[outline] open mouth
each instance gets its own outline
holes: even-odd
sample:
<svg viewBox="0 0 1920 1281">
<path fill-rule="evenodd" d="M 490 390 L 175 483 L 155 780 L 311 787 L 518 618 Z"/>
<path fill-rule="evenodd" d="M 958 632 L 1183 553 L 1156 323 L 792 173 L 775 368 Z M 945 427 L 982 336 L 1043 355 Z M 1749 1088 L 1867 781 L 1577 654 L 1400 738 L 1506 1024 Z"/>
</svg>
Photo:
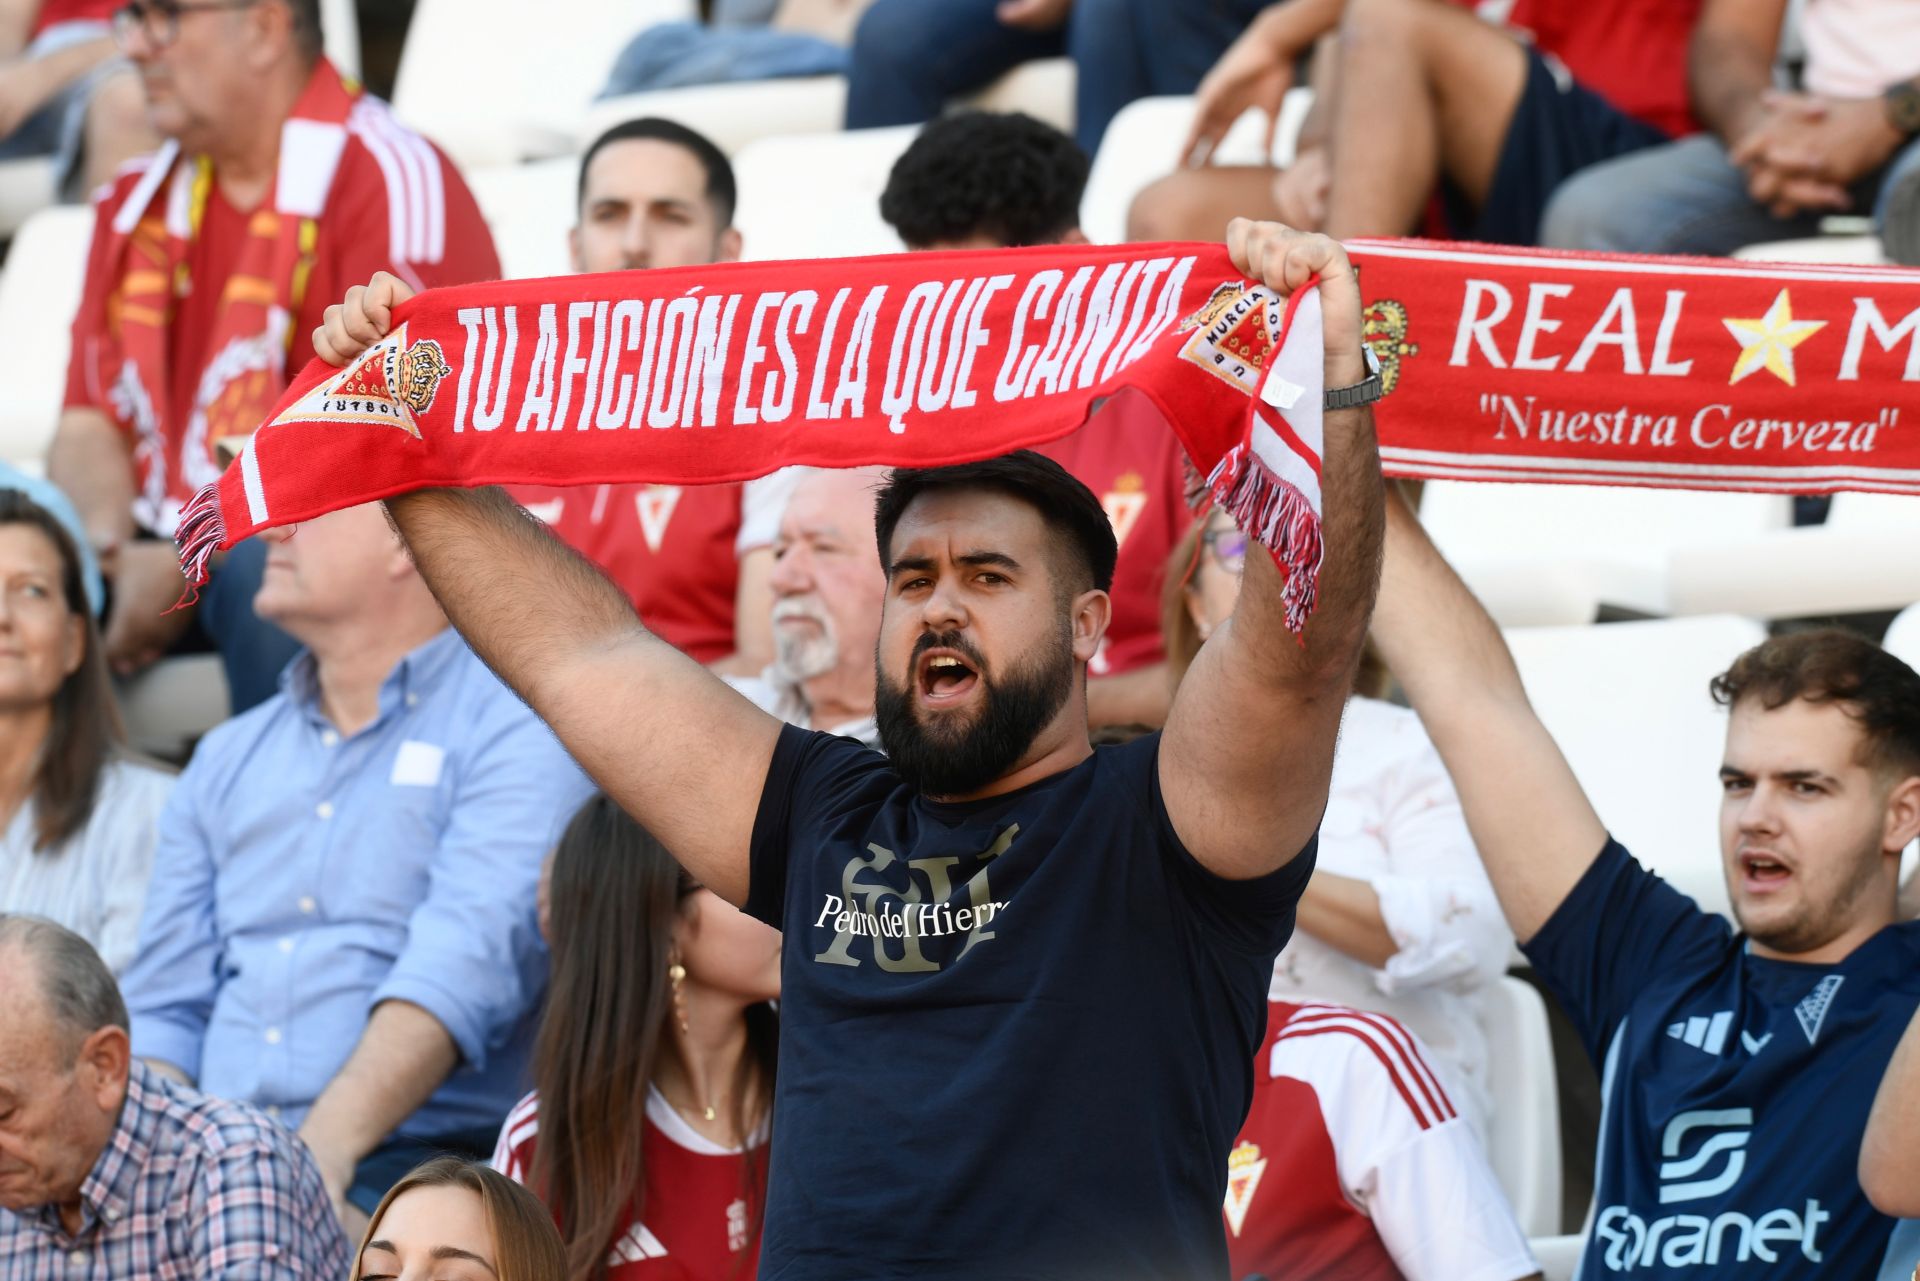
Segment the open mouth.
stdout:
<svg viewBox="0 0 1920 1281">
<path fill-rule="evenodd" d="M 1748 852 L 1740 855 L 1739 862 L 1743 876 L 1748 888 L 1764 892 L 1782 885 L 1793 877 L 1792 869 L 1783 862 L 1766 853 Z"/>
<path fill-rule="evenodd" d="M 979 683 L 979 674 L 969 662 L 955 651 L 948 649 L 930 649 L 921 656 L 916 665 L 917 684 L 923 702 L 936 706 L 949 705 L 964 699 Z"/>
</svg>

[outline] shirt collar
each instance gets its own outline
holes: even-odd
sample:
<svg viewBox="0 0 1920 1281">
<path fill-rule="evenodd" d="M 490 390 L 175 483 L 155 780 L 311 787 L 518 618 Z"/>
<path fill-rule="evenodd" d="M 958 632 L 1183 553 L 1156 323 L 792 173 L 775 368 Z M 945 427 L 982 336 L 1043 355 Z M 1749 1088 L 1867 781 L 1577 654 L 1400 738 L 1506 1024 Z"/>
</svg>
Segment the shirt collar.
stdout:
<svg viewBox="0 0 1920 1281">
<path fill-rule="evenodd" d="M 384 719 L 405 707 L 417 705 L 438 684 L 466 646 L 455 630 L 449 625 L 404 656 L 383 681 L 379 696 L 380 718 Z M 292 704 L 317 723 L 326 720 L 319 707 L 319 690 L 316 659 L 310 650 L 302 649 L 281 674 L 280 688 Z"/>
<path fill-rule="evenodd" d="M 112 1225 L 124 1218 L 133 1203 L 141 1175 L 148 1164 L 165 1101 L 164 1084 L 147 1066 L 137 1059 L 131 1062 L 126 1096 L 114 1128 L 90 1174 L 79 1189 L 86 1212 L 83 1216 L 82 1232 L 101 1219 Z"/>
</svg>

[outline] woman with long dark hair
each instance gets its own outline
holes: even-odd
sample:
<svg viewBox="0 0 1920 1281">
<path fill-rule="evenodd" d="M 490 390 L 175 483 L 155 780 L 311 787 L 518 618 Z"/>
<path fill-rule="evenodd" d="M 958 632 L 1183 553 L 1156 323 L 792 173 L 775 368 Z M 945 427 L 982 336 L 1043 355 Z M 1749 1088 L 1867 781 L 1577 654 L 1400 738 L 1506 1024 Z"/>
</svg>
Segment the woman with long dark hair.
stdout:
<svg viewBox="0 0 1920 1281">
<path fill-rule="evenodd" d="M 780 935 L 693 882 L 661 844 L 604 796 L 595 796 L 575 815 L 556 848 L 543 896 L 542 921 L 552 952 L 552 979 L 534 1061 L 535 1090 L 510 1113 L 494 1158 L 494 1167 L 532 1188 L 551 1209 L 565 1240 L 569 1281 L 641 1281 L 644 1277 L 750 1281 L 755 1276 L 776 1054 Z"/>
<path fill-rule="evenodd" d="M 129 760 L 99 637 L 83 584 L 82 563 L 74 538 L 57 517 L 17 489 L 0 489 L 0 911 L 48 917 L 89 941 L 116 974 L 133 958 L 150 872 L 157 820 L 174 783 L 171 773 Z"/>
</svg>

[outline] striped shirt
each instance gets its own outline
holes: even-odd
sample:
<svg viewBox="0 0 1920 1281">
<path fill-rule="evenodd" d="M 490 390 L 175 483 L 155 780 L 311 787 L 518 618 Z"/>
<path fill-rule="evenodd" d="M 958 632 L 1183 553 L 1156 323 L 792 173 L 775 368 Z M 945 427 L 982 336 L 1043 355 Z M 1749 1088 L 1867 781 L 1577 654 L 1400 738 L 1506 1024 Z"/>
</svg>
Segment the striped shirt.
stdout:
<svg viewBox="0 0 1920 1281">
<path fill-rule="evenodd" d="M 34 805 L 29 799 L 0 834 L 0 912 L 42 916 L 86 938 L 117 976 L 133 960 L 151 871 L 158 818 L 175 783 L 173 773 L 120 759 L 106 765 L 88 823 L 59 847 L 36 852 Z"/>
<path fill-rule="evenodd" d="M 67 1233 L 53 1204 L 15 1213 L 0 1208 L 0 1281 L 169 1281 L 188 1278 L 269 1280 L 347 1277 L 351 1257 L 317 1167 L 304 1145 L 253 1107 L 206 1097 L 159 1076 L 135 1060 L 119 1120 L 80 1191 L 82 1210 L 79 1231 Z"/>
</svg>

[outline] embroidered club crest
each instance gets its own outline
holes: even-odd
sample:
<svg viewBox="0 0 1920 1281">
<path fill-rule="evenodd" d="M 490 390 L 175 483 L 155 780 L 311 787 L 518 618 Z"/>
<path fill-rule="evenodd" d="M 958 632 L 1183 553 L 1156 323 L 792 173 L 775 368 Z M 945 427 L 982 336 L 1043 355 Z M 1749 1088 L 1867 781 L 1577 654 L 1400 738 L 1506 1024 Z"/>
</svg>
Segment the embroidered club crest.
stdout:
<svg viewBox="0 0 1920 1281">
<path fill-rule="evenodd" d="M 1102 504 L 1114 530 L 1117 544 L 1123 546 L 1148 502 L 1144 479 L 1135 471 L 1127 471 L 1115 480 L 1113 489 L 1104 494 Z"/>
<path fill-rule="evenodd" d="M 1408 340 L 1409 316 L 1403 303 L 1383 299 L 1367 305 L 1363 317 L 1362 337 L 1381 365 L 1382 396 L 1393 393 L 1400 375 L 1402 361 L 1419 353 L 1420 347 Z"/>
<path fill-rule="evenodd" d="M 1178 331 L 1191 334 L 1180 355 L 1251 395 L 1256 394 L 1268 359 L 1275 349 L 1283 327 L 1284 301 L 1258 287 L 1251 288 L 1239 282 L 1226 282 L 1216 288 L 1205 304 L 1182 322 Z"/>
<path fill-rule="evenodd" d="M 328 379 L 274 421 L 298 420 L 395 426 L 420 440 L 417 416 L 431 408 L 440 384 L 453 372 L 439 343 L 430 339 L 409 343 L 404 323 L 341 372 Z"/>
<path fill-rule="evenodd" d="M 1241 1235 L 1246 1215 L 1268 1163 L 1261 1155 L 1258 1145 L 1243 1141 L 1232 1150 L 1229 1157 L 1229 1174 L 1224 1210 L 1228 1225 L 1235 1238 Z"/>
</svg>

